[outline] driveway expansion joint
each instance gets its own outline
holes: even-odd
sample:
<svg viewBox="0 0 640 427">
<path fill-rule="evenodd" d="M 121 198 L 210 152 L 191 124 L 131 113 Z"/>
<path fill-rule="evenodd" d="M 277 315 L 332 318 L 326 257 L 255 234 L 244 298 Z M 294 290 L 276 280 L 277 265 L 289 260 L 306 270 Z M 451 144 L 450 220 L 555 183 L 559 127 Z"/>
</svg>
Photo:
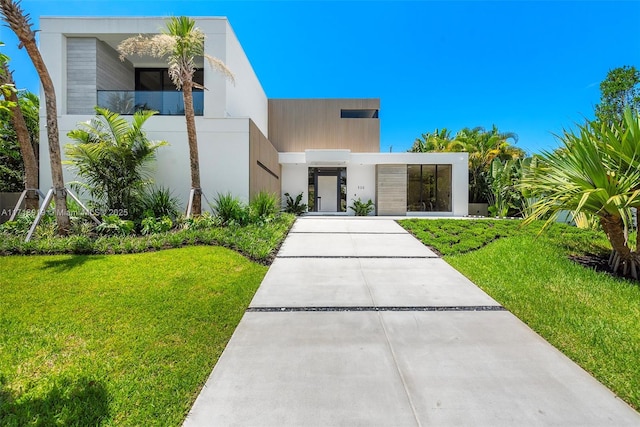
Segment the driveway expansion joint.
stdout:
<svg viewBox="0 0 640 427">
<path fill-rule="evenodd" d="M 347 255 L 341 256 L 314 255 L 305 255 L 297 256 L 279 255 L 275 258 L 292 259 L 357 259 L 421 259 L 439 259 L 440 257 L 434 255 L 414 256 L 386 256 L 382 255 L 360 256 L 351 256 Z"/>
<path fill-rule="evenodd" d="M 504 307 L 497 305 L 486 305 L 484 306 L 387 306 L 347 306 L 325 307 L 321 306 L 299 307 L 251 307 L 247 308 L 246 312 L 337 312 L 467 312 L 496 311 L 507 311 Z"/>
</svg>

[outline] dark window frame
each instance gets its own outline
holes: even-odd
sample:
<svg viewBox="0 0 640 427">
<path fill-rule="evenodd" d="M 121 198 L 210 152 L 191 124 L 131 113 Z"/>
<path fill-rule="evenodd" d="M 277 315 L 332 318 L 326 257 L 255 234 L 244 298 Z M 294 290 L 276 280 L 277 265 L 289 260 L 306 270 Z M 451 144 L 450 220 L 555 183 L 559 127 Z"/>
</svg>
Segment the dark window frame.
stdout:
<svg viewBox="0 0 640 427">
<path fill-rule="evenodd" d="M 379 119 L 379 109 L 340 109 L 340 117 L 344 119 L 344 118 L 351 119 Z"/>
</svg>

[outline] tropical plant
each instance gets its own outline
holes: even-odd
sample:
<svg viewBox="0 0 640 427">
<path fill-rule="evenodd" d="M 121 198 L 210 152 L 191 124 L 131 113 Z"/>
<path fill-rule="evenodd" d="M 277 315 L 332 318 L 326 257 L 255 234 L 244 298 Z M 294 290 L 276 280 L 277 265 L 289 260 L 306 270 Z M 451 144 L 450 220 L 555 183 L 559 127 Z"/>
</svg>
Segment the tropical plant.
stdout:
<svg viewBox="0 0 640 427">
<path fill-rule="evenodd" d="M 65 148 L 68 159 L 65 163 L 69 165 L 84 182 L 74 182 L 75 186 L 87 191 L 95 208 L 103 213 L 117 213 L 129 218 L 137 218 L 141 212 L 140 199 L 145 186 L 150 183 L 150 175 L 148 169 L 149 162 L 154 159 L 157 149 L 167 143 L 163 141 L 149 141 L 142 128 L 148 118 L 154 115 L 153 111 L 136 112 L 130 122 L 118 114 L 96 106 L 96 116 L 88 122 L 80 123 L 78 128 L 67 134 L 77 144 L 68 144 Z"/>
<path fill-rule="evenodd" d="M 452 141 L 451 136 L 451 131 L 445 128 L 441 129 L 435 129 L 433 133 L 428 132 L 423 134 L 415 140 L 412 146 L 408 151 L 421 153 L 428 152 L 443 152 L 450 151 L 450 145 Z"/>
<path fill-rule="evenodd" d="M 286 206 L 284 210 L 285 212 L 294 214 L 298 217 L 307 211 L 307 204 L 302 203 L 303 192 L 298 194 L 294 200 L 288 192 L 284 194 L 286 199 Z"/>
<path fill-rule="evenodd" d="M 248 207 L 243 204 L 240 200 L 229 193 L 223 194 L 218 193 L 218 194 L 214 201 L 212 208 L 216 216 L 219 218 L 221 225 L 246 225 L 249 221 L 249 216 Z"/>
<path fill-rule="evenodd" d="M 352 204 L 349 209 L 353 210 L 356 216 L 368 216 L 375 209 L 375 205 L 370 198 L 365 204 L 360 198 L 356 199 L 358 200 L 352 199 Z"/>
<path fill-rule="evenodd" d="M 156 218 L 165 216 L 169 217 L 173 222 L 180 216 L 179 202 L 176 197 L 174 197 L 170 189 L 165 187 L 157 187 L 149 188 L 147 187 L 142 191 L 140 199 L 140 207 L 145 216 L 152 216 Z"/>
<path fill-rule="evenodd" d="M 20 46 L 25 48 L 39 76 L 45 97 L 46 125 L 52 180 L 54 191 L 54 200 L 57 207 L 55 211 L 58 233 L 65 236 L 70 228 L 70 221 L 66 209 L 66 192 L 63 175 L 58 130 L 56 98 L 54 85 L 36 43 L 35 32 L 32 28 L 29 15 L 24 13 L 18 0 L 0 0 L 0 17 L 16 35 L 20 42 Z"/>
<path fill-rule="evenodd" d="M 523 170 L 531 164 L 533 158 L 521 159 L 514 159 L 503 161 L 497 158 L 492 162 L 488 177 L 489 177 L 489 191 L 488 195 L 489 205 L 488 209 L 491 216 L 502 217 L 516 215 L 522 215 L 527 205 L 527 200 L 519 185 L 523 174 Z"/>
<path fill-rule="evenodd" d="M 616 123 L 620 124 L 624 123 L 624 109 L 629 108 L 636 111 L 640 110 L 640 71 L 632 66 L 624 66 L 610 70 L 607 74 L 606 78 L 600 83 L 601 99 L 600 104 L 596 105 L 596 115 L 600 121 L 609 125 Z"/>
<path fill-rule="evenodd" d="M 158 233 L 170 231 L 173 226 L 173 221 L 167 216 L 163 216 L 159 218 L 153 216 L 149 216 L 142 219 L 141 224 L 141 234 L 145 235 Z"/>
<path fill-rule="evenodd" d="M 141 54 L 166 59 L 169 65 L 168 73 L 177 89 L 181 89 L 183 94 L 190 160 L 191 180 L 191 186 L 194 193 L 192 208 L 192 213 L 197 216 L 201 214 L 201 191 L 197 137 L 192 91 L 193 87 L 204 89 L 193 82 L 193 77 L 196 70 L 196 58 L 201 57 L 206 58 L 212 68 L 221 72 L 229 79 L 233 81 L 233 75 L 222 61 L 205 53 L 204 48 L 205 35 L 197 26 L 193 19 L 183 16 L 170 18 L 166 23 L 165 31 L 161 34 L 150 36 L 141 35 L 127 39 L 119 44 L 118 49 L 122 59 L 127 56 Z"/>
<path fill-rule="evenodd" d="M 517 143 L 517 134 L 510 132 L 502 132 L 494 125 L 489 132 L 479 126 L 472 129 L 466 127 L 457 133 L 449 151 L 460 151 L 469 153 L 469 203 L 478 203 L 486 201 L 488 193 L 488 175 L 491 164 L 496 157 L 502 160 L 515 159 L 524 157 L 524 151 L 510 144 L 509 140 Z"/>
<path fill-rule="evenodd" d="M 254 195 L 254 196 L 249 205 L 250 214 L 252 222 L 264 221 L 274 217 L 279 211 L 280 202 L 278 196 L 274 194 L 262 191 Z"/>
<path fill-rule="evenodd" d="M 213 215 L 209 212 L 203 212 L 199 217 L 180 218 L 179 221 L 184 229 L 202 230 L 211 228 L 216 227 L 221 225 L 221 221 L 218 217 Z"/>
<path fill-rule="evenodd" d="M 129 220 L 123 220 L 120 216 L 116 215 L 103 215 L 101 224 L 96 227 L 96 231 L 102 234 L 109 235 L 119 235 L 124 236 L 132 234 L 134 230 L 134 225 L 133 221 Z"/>
<path fill-rule="evenodd" d="M 565 131 L 561 138 L 566 150 L 543 153 L 536 167 L 532 167 L 529 173 L 524 176 L 522 184 L 538 199 L 531 207 L 525 224 L 539 218 L 547 218 L 546 225 L 554 221 L 563 210 L 572 211 L 575 215 L 581 212 L 597 216 L 613 250 L 609 262 L 615 273 L 622 267 L 622 274 L 628 274 L 637 279 L 640 259 L 638 251 L 631 251 L 628 240 L 628 232 L 631 227 L 631 208 L 640 208 L 640 170 L 637 156 L 628 154 L 640 152 L 640 119 L 637 112 L 627 110 L 624 115 L 624 123 L 614 123 L 610 126 L 605 123 L 593 122 L 578 126 L 578 134 Z"/>
</svg>

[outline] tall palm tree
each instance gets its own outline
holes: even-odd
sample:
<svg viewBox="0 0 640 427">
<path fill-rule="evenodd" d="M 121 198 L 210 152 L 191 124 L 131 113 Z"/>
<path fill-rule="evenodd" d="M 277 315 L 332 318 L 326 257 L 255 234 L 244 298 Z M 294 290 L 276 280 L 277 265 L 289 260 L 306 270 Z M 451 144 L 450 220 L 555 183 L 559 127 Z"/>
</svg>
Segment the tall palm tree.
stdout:
<svg viewBox="0 0 640 427">
<path fill-rule="evenodd" d="M 39 170 L 34 148 L 32 144 L 31 137 L 17 94 L 15 90 L 9 90 L 4 93 L 6 100 L 10 102 L 9 110 L 10 110 L 11 121 L 20 150 L 21 155 L 24 166 L 24 183 L 25 189 L 38 189 L 38 176 Z M 15 87 L 15 83 L 11 72 L 9 69 L 6 56 L 0 54 L 0 85 L 7 85 Z M 27 192 L 25 203 L 26 209 L 34 210 L 38 209 L 38 196 L 36 191 L 31 190 Z"/>
<path fill-rule="evenodd" d="M 55 89 L 48 70 L 37 47 L 35 35 L 29 15 L 24 13 L 20 5 L 20 0 L 0 0 L 0 17 L 16 35 L 20 41 L 20 45 L 25 48 L 39 76 L 44 91 L 47 122 L 47 134 L 52 176 L 52 181 L 54 188 L 55 211 L 58 230 L 59 234 L 66 235 L 70 228 L 70 219 L 67 211 L 66 194 L 61 161 Z"/>
<path fill-rule="evenodd" d="M 568 210 L 577 215 L 582 212 L 597 216 L 613 250 L 609 263 L 615 272 L 622 266 L 622 274 L 630 274 L 637 279 L 640 260 L 638 252 L 630 249 L 627 239 L 627 231 L 631 226 L 631 208 L 640 208 L 640 170 L 637 163 L 626 161 L 620 153 L 620 147 L 628 147 L 627 153 L 640 152 L 640 122 L 637 115 L 627 114 L 625 118 L 625 124 L 614 124 L 610 127 L 593 122 L 580 127 L 578 134 L 565 132 L 562 141 L 567 149 L 544 153 L 540 156 L 539 161 L 523 178 L 521 185 L 529 191 L 537 200 L 531 207 L 529 215 L 525 220 L 525 224 L 540 218 L 547 218 L 546 226 L 553 222 L 561 211 Z"/>
<path fill-rule="evenodd" d="M 203 88 L 193 82 L 193 77 L 196 70 L 196 58 L 202 56 L 206 58 L 213 69 L 220 71 L 228 78 L 233 80 L 233 75 L 222 61 L 206 54 L 204 50 L 205 35 L 197 26 L 193 19 L 183 16 L 169 18 L 162 34 L 147 36 L 141 35 L 127 39 L 119 44 L 118 50 L 122 58 L 137 54 L 142 54 L 167 60 L 169 67 L 168 72 L 177 89 L 181 89 L 183 94 L 190 160 L 191 180 L 191 185 L 194 196 L 192 203 L 192 213 L 197 216 L 201 214 L 201 188 L 197 136 L 192 92 L 193 88 Z"/>
</svg>

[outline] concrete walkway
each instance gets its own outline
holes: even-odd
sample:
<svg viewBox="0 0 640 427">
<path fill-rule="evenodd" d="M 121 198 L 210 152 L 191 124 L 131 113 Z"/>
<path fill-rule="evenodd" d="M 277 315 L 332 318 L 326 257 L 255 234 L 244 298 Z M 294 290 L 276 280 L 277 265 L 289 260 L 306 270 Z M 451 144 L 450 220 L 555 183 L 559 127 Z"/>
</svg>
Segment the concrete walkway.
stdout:
<svg viewBox="0 0 640 427">
<path fill-rule="evenodd" d="M 288 236 L 252 302 L 185 421 L 184 426 L 626 426 L 640 426 L 640 415 L 526 326 L 509 312 L 388 218 L 299 218 Z"/>
</svg>

